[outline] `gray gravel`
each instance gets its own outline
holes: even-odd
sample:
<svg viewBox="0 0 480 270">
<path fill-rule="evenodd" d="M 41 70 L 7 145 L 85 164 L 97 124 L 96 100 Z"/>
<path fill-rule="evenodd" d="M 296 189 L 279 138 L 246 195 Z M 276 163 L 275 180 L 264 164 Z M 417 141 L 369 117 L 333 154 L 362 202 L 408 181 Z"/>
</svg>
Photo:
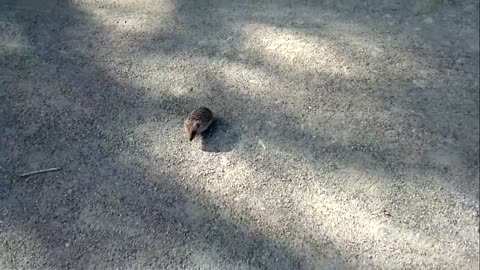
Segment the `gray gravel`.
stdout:
<svg viewBox="0 0 480 270">
<path fill-rule="evenodd" d="M 0 269 L 479 269 L 479 1 L 379 1 L 272 1 L 87 1 L 0 1 Z M 187 113 L 197 106 L 208 106 L 219 117 L 208 133 L 190 143 L 183 133 L 182 123 Z M 60 166 L 61 170 L 19 179 L 19 173 Z"/>
</svg>

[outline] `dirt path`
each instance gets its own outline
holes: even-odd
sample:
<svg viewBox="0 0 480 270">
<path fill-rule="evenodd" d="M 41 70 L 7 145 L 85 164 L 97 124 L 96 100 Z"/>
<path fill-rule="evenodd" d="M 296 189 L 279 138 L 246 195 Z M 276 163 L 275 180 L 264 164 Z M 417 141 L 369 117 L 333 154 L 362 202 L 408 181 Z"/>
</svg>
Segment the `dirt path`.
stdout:
<svg viewBox="0 0 480 270">
<path fill-rule="evenodd" d="M 357 1 L 146 1 L 64 1 L 0 1 L 0 269 L 458 269 L 479 269 L 479 1 L 366 1 L 369 5 L 353 4 Z M 210 107 L 219 118 L 208 135 L 191 143 L 182 134 L 182 121 L 188 112 L 199 105 Z M 62 170 L 19 179 L 19 173 L 60 166 Z"/>
</svg>

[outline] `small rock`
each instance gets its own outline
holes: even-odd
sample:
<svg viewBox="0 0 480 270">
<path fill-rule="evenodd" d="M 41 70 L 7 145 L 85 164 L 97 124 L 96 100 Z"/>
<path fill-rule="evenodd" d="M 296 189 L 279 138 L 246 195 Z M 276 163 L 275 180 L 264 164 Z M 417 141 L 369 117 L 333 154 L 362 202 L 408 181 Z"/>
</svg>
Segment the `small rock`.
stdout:
<svg viewBox="0 0 480 270">
<path fill-rule="evenodd" d="M 416 86 L 421 88 L 425 88 L 426 83 L 424 82 L 426 81 L 420 80 L 413 80 L 412 83 Z"/>
<path fill-rule="evenodd" d="M 265 151 L 266 149 L 266 147 L 263 141 L 260 139 L 259 141 L 258 139 L 258 143 Z"/>
<path fill-rule="evenodd" d="M 394 130 L 388 130 L 390 131 L 386 131 L 384 135 L 385 137 L 388 141 L 392 141 L 396 139 L 398 135 L 398 133 Z"/>
<path fill-rule="evenodd" d="M 428 17 L 424 19 L 424 22 L 428 24 L 432 24 L 434 22 L 433 18 L 429 17 Z"/>
<path fill-rule="evenodd" d="M 464 58 L 460 58 L 455 61 L 457 63 L 455 64 L 463 65 L 465 63 L 465 59 Z"/>
<path fill-rule="evenodd" d="M 464 11 L 470 11 L 475 10 L 475 6 L 470 4 L 468 5 L 466 5 L 464 9 Z"/>
</svg>

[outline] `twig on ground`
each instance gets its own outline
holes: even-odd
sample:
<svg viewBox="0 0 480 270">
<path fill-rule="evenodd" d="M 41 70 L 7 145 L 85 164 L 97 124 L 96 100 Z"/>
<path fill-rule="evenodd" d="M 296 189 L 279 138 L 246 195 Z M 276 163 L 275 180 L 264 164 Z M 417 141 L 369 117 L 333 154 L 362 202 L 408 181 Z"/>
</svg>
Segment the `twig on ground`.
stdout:
<svg viewBox="0 0 480 270">
<path fill-rule="evenodd" d="M 62 168 L 49 168 L 47 169 L 46 169 L 30 172 L 19 175 L 21 177 L 26 177 L 37 174 L 48 172 L 57 171 L 61 169 Z"/>
</svg>

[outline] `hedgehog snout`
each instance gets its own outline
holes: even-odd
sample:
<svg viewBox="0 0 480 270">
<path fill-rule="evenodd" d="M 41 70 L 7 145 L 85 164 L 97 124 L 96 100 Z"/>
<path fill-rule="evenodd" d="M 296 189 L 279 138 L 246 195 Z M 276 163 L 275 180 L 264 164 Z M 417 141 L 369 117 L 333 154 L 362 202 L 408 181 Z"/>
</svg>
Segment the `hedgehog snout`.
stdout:
<svg viewBox="0 0 480 270">
<path fill-rule="evenodd" d="M 191 142 L 194 138 L 196 134 L 196 131 L 195 130 L 191 130 L 189 134 L 189 139 Z"/>
</svg>

